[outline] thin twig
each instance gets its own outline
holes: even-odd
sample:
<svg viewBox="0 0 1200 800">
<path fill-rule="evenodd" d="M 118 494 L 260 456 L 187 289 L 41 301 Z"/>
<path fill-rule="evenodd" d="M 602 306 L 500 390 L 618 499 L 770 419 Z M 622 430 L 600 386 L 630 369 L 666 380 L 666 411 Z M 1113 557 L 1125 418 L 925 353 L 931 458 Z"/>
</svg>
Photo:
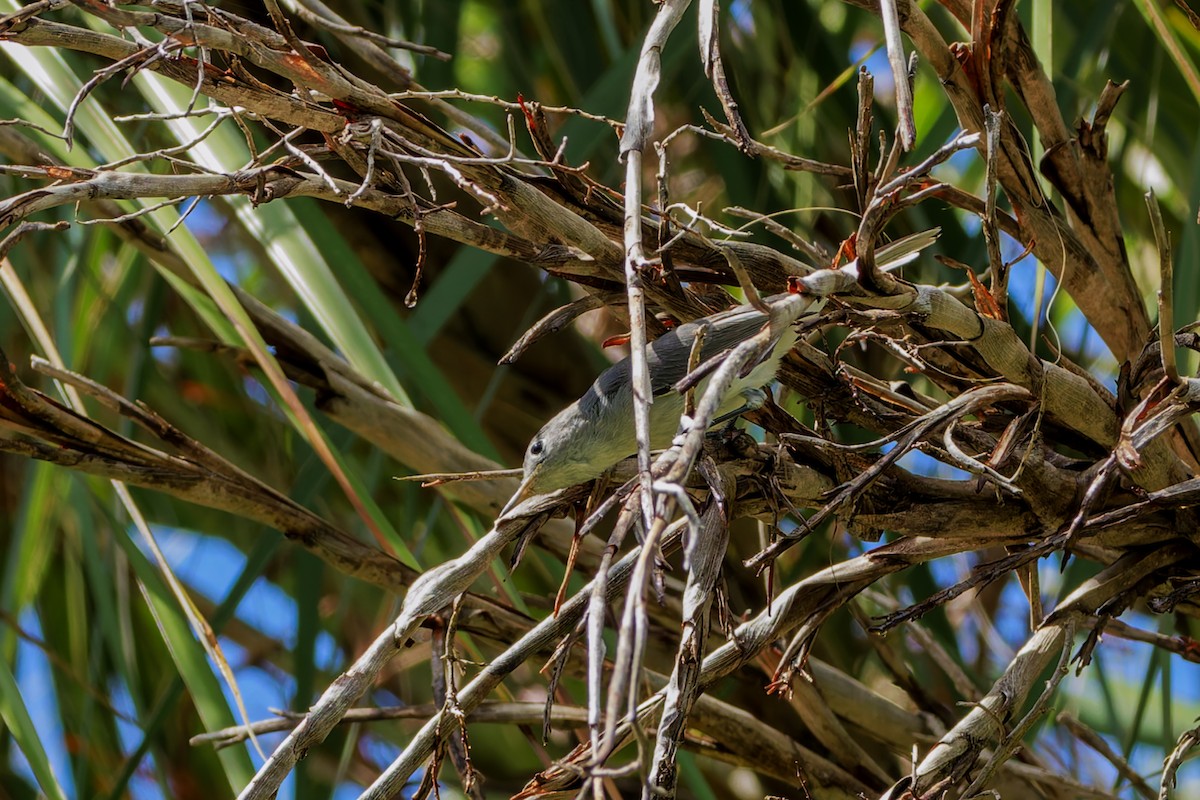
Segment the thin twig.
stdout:
<svg viewBox="0 0 1200 800">
<path fill-rule="evenodd" d="M 1128 761 L 1113 749 L 1104 738 L 1078 720 L 1074 715 L 1067 711 L 1062 711 L 1054 718 L 1056 722 L 1110 763 L 1120 776 L 1128 780 L 1133 789 L 1140 795 L 1148 800 L 1155 800 L 1159 796 L 1131 766 Z"/>
<path fill-rule="evenodd" d="M 907 61 L 905 57 L 896 0 L 880 0 L 880 14 L 885 36 L 889 65 L 891 69 L 895 93 L 897 114 L 899 118 L 898 129 L 898 138 L 904 151 L 911 151 L 915 144 L 916 135 L 913 111 L 913 103 Z"/>
</svg>

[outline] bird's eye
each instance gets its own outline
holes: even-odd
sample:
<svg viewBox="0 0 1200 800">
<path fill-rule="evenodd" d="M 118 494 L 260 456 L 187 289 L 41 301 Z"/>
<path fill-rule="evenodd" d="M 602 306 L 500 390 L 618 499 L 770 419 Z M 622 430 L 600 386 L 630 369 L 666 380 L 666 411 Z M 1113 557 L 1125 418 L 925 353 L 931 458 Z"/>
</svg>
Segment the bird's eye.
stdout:
<svg viewBox="0 0 1200 800">
<path fill-rule="evenodd" d="M 531 444 L 529 448 L 530 455 L 539 456 L 544 452 L 544 445 L 541 439 L 535 439 Z"/>
</svg>

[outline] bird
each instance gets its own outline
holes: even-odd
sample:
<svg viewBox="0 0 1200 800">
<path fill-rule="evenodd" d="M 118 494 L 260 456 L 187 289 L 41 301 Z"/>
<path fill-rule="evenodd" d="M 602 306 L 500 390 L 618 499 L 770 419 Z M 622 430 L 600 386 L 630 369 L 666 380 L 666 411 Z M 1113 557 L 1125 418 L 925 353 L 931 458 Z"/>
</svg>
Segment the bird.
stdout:
<svg viewBox="0 0 1200 800">
<path fill-rule="evenodd" d="M 550 419 L 530 441 L 524 453 L 522 482 L 501 513 L 501 517 L 531 496 L 547 494 L 597 477 L 637 450 L 634 423 L 631 357 L 626 357 L 605 370 L 581 397 Z M 649 444 L 651 450 L 667 448 L 676 436 L 684 410 L 684 396 L 674 387 L 686 376 L 694 341 L 702 327 L 705 331 L 698 364 L 726 352 L 759 333 L 771 318 L 765 309 L 780 310 L 784 298 L 796 296 L 782 293 L 765 299 L 765 306 L 746 304 L 673 328 L 647 345 L 646 358 L 653 401 L 649 407 Z M 775 380 L 782 359 L 798 341 L 794 322 L 806 309 L 820 302 L 815 296 L 802 304 L 788 304 L 789 324 L 778 326 L 769 349 L 749 371 L 737 377 L 721 399 L 713 424 L 762 405 L 766 396 L 761 389 Z M 893 269 L 916 258 L 920 250 L 934 241 L 940 231 L 936 229 L 905 238 L 880 249 L 876 257 L 881 269 Z M 856 275 L 855 261 L 839 269 Z M 701 381 L 697 391 L 702 394 L 707 382 Z"/>
</svg>

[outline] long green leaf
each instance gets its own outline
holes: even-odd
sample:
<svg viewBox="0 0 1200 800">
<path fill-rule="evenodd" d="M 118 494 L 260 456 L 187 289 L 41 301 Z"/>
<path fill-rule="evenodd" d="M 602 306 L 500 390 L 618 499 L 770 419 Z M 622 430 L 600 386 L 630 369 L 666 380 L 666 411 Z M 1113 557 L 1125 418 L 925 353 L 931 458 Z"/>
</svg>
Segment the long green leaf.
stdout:
<svg viewBox="0 0 1200 800">
<path fill-rule="evenodd" d="M 0 658 L 0 716 L 27 760 L 34 775 L 44 793 L 55 800 L 66 800 L 66 796 L 54 775 L 40 736 L 25 704 L 20 689 L 6 660 Z"/>
</svg>

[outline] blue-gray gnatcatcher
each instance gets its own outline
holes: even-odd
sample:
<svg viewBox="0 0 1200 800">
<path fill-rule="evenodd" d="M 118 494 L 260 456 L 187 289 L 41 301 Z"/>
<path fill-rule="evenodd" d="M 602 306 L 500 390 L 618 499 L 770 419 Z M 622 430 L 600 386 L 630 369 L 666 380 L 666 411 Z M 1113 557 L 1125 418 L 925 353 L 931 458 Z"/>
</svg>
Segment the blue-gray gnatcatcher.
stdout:
<svg viewBox="0 0 1200 800">
<path fill-rule="evenodd" d="M 627 357 L 603 372 L 581 398 L 557 414 L 532 438 L 524 457 L 524 477 L 507 510 L 528 497 L 571 486 L 593 478 L 636 451 L 631 380 L 631 359 Z M 684 408 L 684 397 L 672 387 L 687 375 L 693 343 L 702 323 L 707 327 L 700 354 L 701 363 L 732 348 L 759 332 L 767 321 L 767 315 L 747 304 L 673 329 L 648 344 L 646 355 L 653 399 L 650 409 L 650 449 L 662 449 L 670 444 L 677 431 Z M 737 378 L 721 404 L 717 416 L 722 416 L 756 399 L 756 393 L 774 379 L 781 359 L 797 340 L 794 328 L 789 325 L 764 359 L 746 375 Z"/>
<path fill-rule="evenodd" d="M 501 515 L 531 496 L 544 494 L 592 479 L 636 451 L 630 357 L 606 369 L 581 398 L 557 414 L 533 437 L 525 452 L 522 483 Z M 677 433 L 685 399 L 673 387 L 687 375 L 689 361 L 698 330 L 705 328 L 699 363 L 732 349 L 764 329 L 769 315 L 751 305 L 743 305 L 672 329 L 647 345 L 646 357 L 653 397 L 649 417 L 650 449 L 667 448 Z M 716 418 L 760 405 L 764 396 L 761 389 L 775 379 L 782 357 L 794 346 L 797 336 L 793 324 L 783 326 L 767 353 L 748 374 L 739 376 L 721 401 Z M 877 261 L 882 269 L 891 269 L 915 259 L 921 250 L 937 238 L 937 229 L 902 239 L 877 251 Z M 784 295 L 767 298 L 767 306 L 772 308 Z M 854 262 L 837 271 L 856 273 Z M 794 320 L 803 307 L 793 305 L 796 311 L 789 319 Z M 703 393 L 704 382 L 697 391 Z"/>
</svg>

